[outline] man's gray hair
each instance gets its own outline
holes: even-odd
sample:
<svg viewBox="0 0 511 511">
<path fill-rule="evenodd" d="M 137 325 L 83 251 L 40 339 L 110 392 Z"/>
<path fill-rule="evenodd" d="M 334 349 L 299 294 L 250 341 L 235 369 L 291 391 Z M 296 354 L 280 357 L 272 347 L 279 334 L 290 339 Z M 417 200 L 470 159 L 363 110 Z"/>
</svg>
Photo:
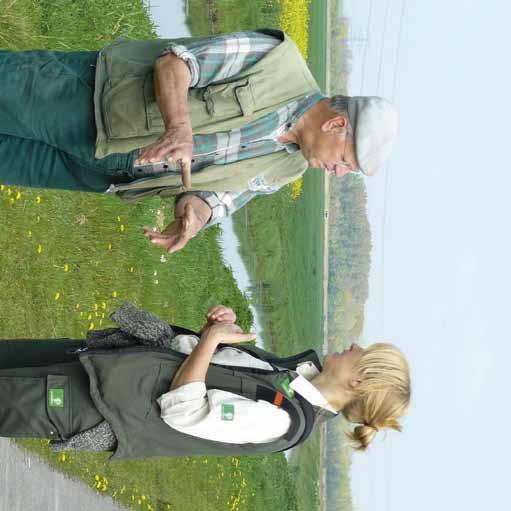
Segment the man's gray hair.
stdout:
<svg viewBox="0 0 511 511">
<path fill-rule="evenodd" d="M 348 104 L 350 97 L 342 95 L 335 95 L 329 98 L 328 106 L 330 110 L 338 114 L 345 115 L 348 119 L 348 123 L 346 131 L 346 135 L 353 135 L 353 127 L 350 120 L 348 112 Z"/>
<path fill-rule="evenodd" d="M 341 95 L 335 95 L 331 97 L 330 96 L 328 105 L 331 110 L 337 113 L 342 114 L 348 115 L 348 104 L 350 97 Z"/>
</svg>

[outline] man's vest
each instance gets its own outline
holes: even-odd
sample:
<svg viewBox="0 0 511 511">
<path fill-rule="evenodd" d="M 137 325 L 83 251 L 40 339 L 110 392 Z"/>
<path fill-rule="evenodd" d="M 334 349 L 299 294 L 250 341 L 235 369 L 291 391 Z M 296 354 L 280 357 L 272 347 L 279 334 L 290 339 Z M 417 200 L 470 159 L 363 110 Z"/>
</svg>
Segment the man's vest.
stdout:
<svg viewBox="0 0 511 511">
<path fill-rule="evenodd" d="M 97 129 L 96 157 L 101 158 L 113 153 L 124 153 L 152 144 L 164 131 L 164 123 L 155 98 L 154 83 L 154 62 L 170 42 L 185 44 L 193 39 L 160 39 L 145 41 L 116 40 L 99 53 L 96 70 L 95 93 L 95 117 Z M 188 100 L 193 134 L 203 134 L 229 130 L 237 128 L 273 111 L 295 99 L 320 90 L 299 51 L 291 39 L 282 32 L 274 30 L 260 30 L 283 41 L 250 68 L 234 76 L 203 88 L 189 88 Z M 192 175 L 192 190 L 221 191 L 240 191 L 246 189 L 248 181 L 257 176 L 262 176 L 267 184 L 278 187 L 293 181 L 307 169 L 307 163 L 300 152 L 288 154 L 285 150 L 268 155 L 223 165 L 212 165 Z M 181 193 L 183 189 L 180 176 L 174 173 L 157 177 L 139 179 L 129 184 L 113 186 L 111 190 L 123 199 L 136 200 L 149 195 L 171 196 Z"/>
<path fill-rule="evenodd" d="M 206 378 L 206 388 L 222 389 L 255 400 L 261 399 L 277 404 L 289 414 L 291 421 L 290 427 L 286 434 L 275 441 L 259 444 L 233 444 L 203 439 L 177 431 L 164 422 L 160 416 L 160 407 L 155 400 L 169 390 L 174 375 L 187 355 L 175 351 L 151 348 L 141 346 L 122 349 L 89 351 L 80 355 L 80 360 L 90 378 L 90 393 L 96 407 L 111 426 L 118 440 L 118 446 L 111 460 L 160 456 L 223 455 L 250 455 L 283 451 L 305 440 L 311 432 L 317 412 L 310 403 L 288 388 L 288 382 L 297 376 L 293 370 L 300 362 L 311 361 L 321 368 L 316 352 L 310 350 L 289 358 L 278 358 L 262 349 L 242 347 L 243 350 L 278 367 L 274 371 L 210 364 Z"/>
</svg>

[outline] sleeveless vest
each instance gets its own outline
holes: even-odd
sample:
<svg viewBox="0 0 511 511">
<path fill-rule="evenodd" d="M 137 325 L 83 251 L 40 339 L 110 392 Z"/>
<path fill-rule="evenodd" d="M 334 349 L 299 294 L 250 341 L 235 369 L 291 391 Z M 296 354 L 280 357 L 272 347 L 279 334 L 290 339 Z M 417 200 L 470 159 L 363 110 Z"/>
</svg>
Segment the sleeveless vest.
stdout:
<svg viewBox="0 0 511 511">
<path fill-rule="evenodd" d="M 97 131 L 96 157 L 101 158 L 113 153 L 124 153 L 149 145 L 164 132 L 164 124 L 155 98 L 154 83 L 154 62 L 170 42 L 185 44 L 194 39 L 160 39 L 145 41 L 118 39 L 98 53 L 94 100 Z M 194 133 L 210 133 L 235 129 L 275 110 L 289 102 L 319 89 L 298 49 L 290 38 L 282 32 L 274 30 L 260 30 L 280 38 L 282 42 L 250 68 L 230 78 L 203 88 L 191 88 L 188 97 L 191 122 Z M 279 187 L 298 178 L 307 169 L 307 163 L 300 152 L 291 155 L 281 151 L 250 160 L 206 167 L 192 176 L 193 190 L 220 191 L 239 191 L 246 189 L 249 179 L 262 175 L 268 184 Z M 131 183 L 112 187 L 111 191 L 126 200 L 137 200 L 149 195 L 171 196 L 181 193 L 183 189 L 179 175 L 169 174 L 164 176 L 139 179 Z"/>
<path fill-rule="evenodd" d="M 111 460 L 163 456 L 224 455 L 248 455 L 269 453 L 286 450 L 306 439 L 313 428 L 316 413 L 312 405 L 296 393 L 292 396 L 283 391 L 281 383 L 287 379 L 291 380 L 297 375 L 291 368 L 304 361 L 312 361 L 321 368 L 316 353 L 310 350 L 289 358 L 279 358 L 261 349 L 238 346 L 241 349 L 280 368 L 273 371 L 210 364 L 206 379 L 207 388 L 222 389 L 255 400 L 262 399 L 273 402 L 278 392 L 282 407 L 290 416 L 291 426 L 285 435 L 274 441 L 261 444 L 232 444 L 203 439 L 177 431 L 165 423 L 160 416 L 160 409 L 156 399 L 169 390 L 172 379 L 186 355 L 173 351 L 144 347 L 134 347 L 112 350 L 98 350 L 81 353 L 80 360 L 90 379 L 90 393 L 96 407 L 111 426 L 118 440 L 118 446 Z"/>
</svg>

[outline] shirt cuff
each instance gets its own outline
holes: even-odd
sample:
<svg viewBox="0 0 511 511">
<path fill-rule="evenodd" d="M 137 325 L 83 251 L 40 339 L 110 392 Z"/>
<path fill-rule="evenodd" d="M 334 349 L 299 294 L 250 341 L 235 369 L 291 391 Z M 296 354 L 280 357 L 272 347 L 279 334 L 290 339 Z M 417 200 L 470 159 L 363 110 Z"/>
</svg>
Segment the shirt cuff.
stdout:
<svg viewBox="0 0 511 511">
<path fill-rule="evenodd" d="M 233 198 L 228 194 L 230 193 L 208 192 L 195 191 L 197 192 L 186 192 L 177 196 L 176 199 L 176 204 L 184 195 L 191 194 L 200 198 L 208 204 L 211 210 L 211 214 L 210 218 L 205 226 L 205 228 L 209 227 L 218 223 L 235 211 L 230 211 L 229 208 L 234 208 Z"/>
<path fill-rule="evenodd" d="M 187 63 L 191 74 L 191 78 L 190 87 L 195 87 L 199 80 L 200 76 L 200 71 L 198 62 L 196 57 L 186 46 L 170 43 L 168 47 L 162 52 L 162 56 L 167 54 L 172 53 Z"/>
</svg>

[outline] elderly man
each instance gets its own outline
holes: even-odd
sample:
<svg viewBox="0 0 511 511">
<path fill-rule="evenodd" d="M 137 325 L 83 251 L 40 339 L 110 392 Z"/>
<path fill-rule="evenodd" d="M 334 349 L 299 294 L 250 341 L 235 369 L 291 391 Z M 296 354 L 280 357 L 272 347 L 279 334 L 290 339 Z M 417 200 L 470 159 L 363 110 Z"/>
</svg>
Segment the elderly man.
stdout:
<svg viewBox="0 0 511 511">
<path fill-rule="evenodd" d="M 271 193 L 300 177 L 309 165 L 339 176 L 356 171 L 372 176 L 389 155 L 396 130 L 396 112 L 386 100 L 374 97 L 323 96 L 294 43 L 281 31 L 259 30 L 195 39 L 136 41 L 118 40 L 99 52 L 0 52 L 0 182 L 17 185 L 88 191 L 107 191 L 125 200 L 138 200 L 147 196 L 176 197 L 175 219 L 161 234 L 145 228 L 145 236 L 171 253 L 180 249 L 203 228 L 217 222 L 245 204 L 256 195 Z"/>
</svg>

